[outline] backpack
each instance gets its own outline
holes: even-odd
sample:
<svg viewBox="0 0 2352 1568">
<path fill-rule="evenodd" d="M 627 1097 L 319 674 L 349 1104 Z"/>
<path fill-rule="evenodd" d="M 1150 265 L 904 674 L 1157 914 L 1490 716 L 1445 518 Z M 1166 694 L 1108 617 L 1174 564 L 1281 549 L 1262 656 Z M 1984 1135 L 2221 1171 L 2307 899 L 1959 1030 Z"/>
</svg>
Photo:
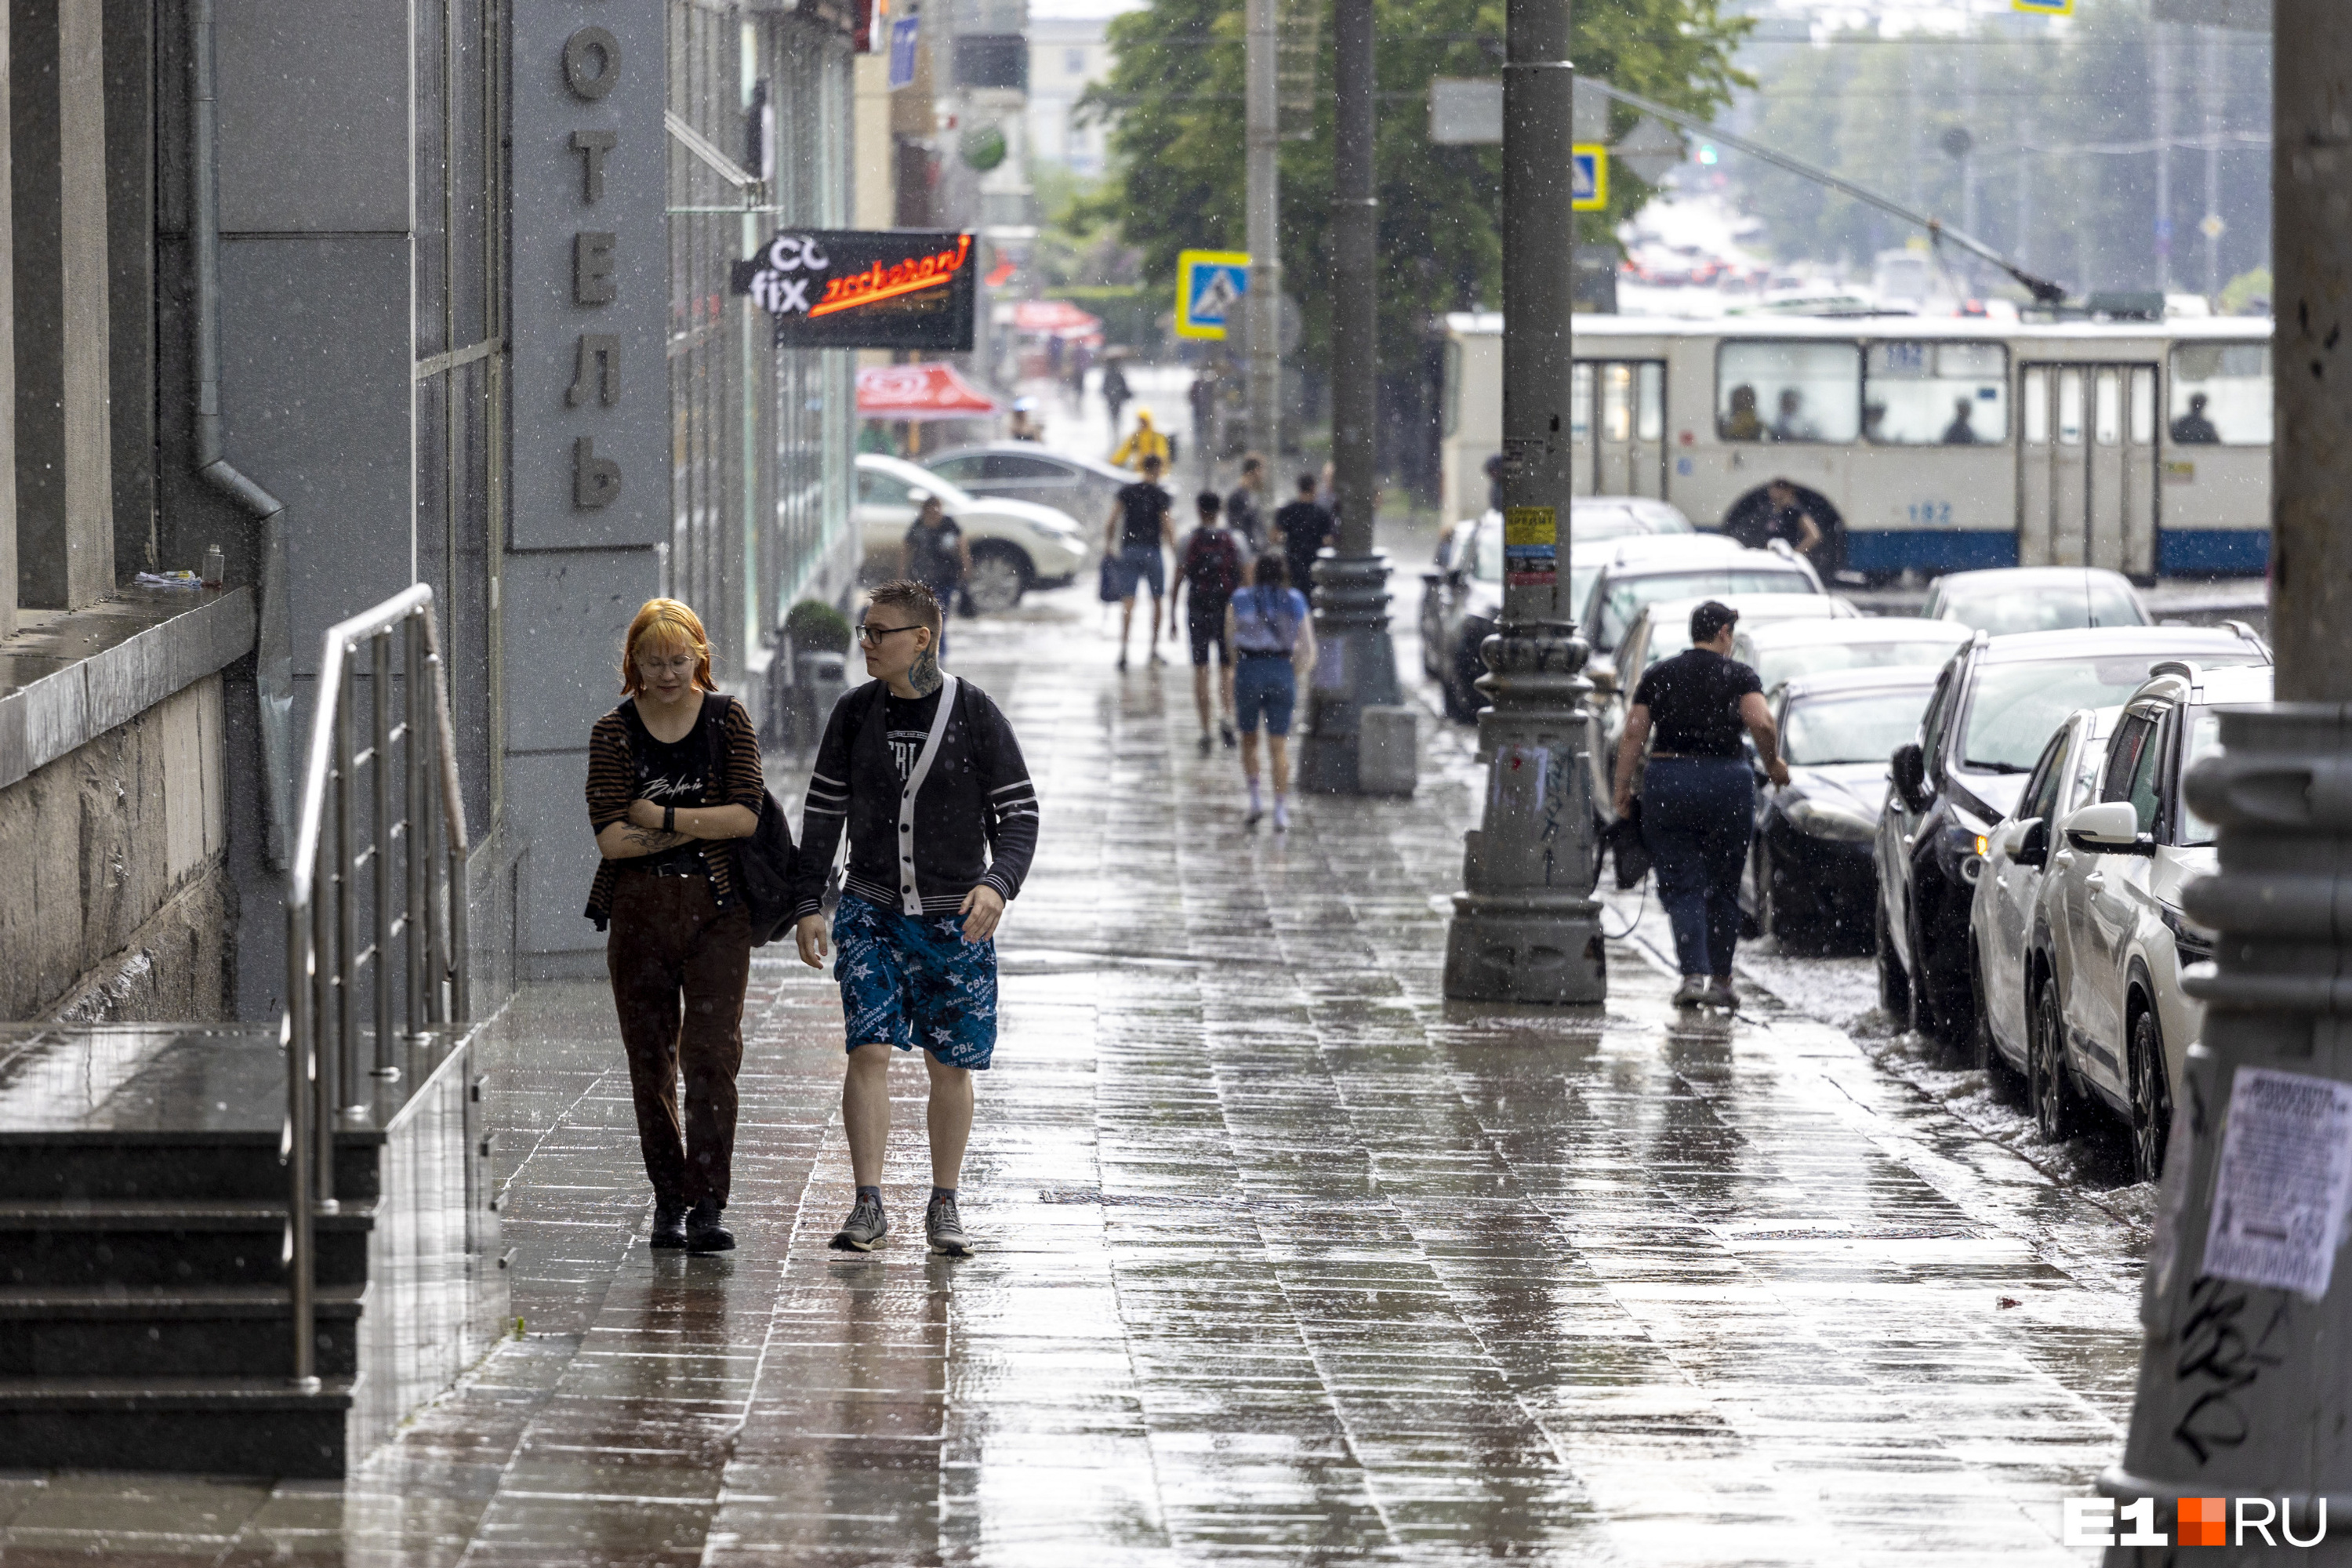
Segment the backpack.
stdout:
<svg viewBox="0 0 2352 1568">
<path fill-rule="evenodd" d="M 771 790 L 762 789 L 762 802 L 753 835 L 730 841 L 733 849 L 736 890 L 749 914 L 753 946 L 765 945 L 785 934 L 793 924 L 792 885 L 797 852 L 783 809 Z M 722 709 L 703 715 L 708 777 L 714 780 L 723 777 L 724 766 L 719 739 L 726 711 Z M 643 728 L 631 705 L 627 705 L 632 742 Z M 713 691 L 705 700 L 733 703 L 735 699 Z"/>
<path fill-rule="evenodd" d="M 1230 599 L 1241 584 L 1240 553 L 1233 534 L 1197 528 L 1187 543 L 1181 570 L 1196 598 L 1204 596 L 1221 601 Z"/>
</svg>

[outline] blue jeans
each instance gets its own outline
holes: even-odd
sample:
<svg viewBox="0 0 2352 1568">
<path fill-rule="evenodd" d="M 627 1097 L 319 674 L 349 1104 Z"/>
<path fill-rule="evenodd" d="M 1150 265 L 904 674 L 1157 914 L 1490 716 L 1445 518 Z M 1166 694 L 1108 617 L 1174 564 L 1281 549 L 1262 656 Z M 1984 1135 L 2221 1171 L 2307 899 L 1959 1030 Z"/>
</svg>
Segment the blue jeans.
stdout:
<svg viewBox="0 0 2352 1568">
<path fill-rule="evenodd" d="M 1730 975 L 1739 921 L 1738 892 L 1754 823 L 1754 780 L 1745 759 L 1670 757 L 1651 759 L 1644 774 L 1642 799 L 1642 835 L 1653 858 L 1660 901 L 1670 920 L 1681 973 L 1686 975 Z"/>
<path fill-rule="evenodd" d="M 1269 736 L 1286 737 L 1291 731 L 1297 690 L 1296 674 L 1288 655 L 1244 654 L 1240 658 L 1234 675 L 1234 700 L 1237 727 L 1245 734 L 1256 732 L 1262 723 Z"/>
</svg>

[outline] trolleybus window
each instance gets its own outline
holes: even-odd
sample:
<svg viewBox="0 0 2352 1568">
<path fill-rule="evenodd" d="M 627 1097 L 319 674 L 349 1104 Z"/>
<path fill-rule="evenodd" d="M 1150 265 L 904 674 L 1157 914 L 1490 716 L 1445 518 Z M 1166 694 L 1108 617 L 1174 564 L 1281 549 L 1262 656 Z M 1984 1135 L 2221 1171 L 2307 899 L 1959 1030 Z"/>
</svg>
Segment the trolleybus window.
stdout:
<svg viewBox="0 0 2352 1568">
<path fill-rule="evenodd" d="M 2004 442 L 2008 439 L 2007 352 L 2000 344 L 1895 341 L 1872 344 L 1868 350 L 1864 401 L 1864 435 L 1874 443 L 1910 445 L 1967 445 Z"/>
<path fill-rule="evenodd" d="M 1861 350 L 1854 344 L 1799 342 L 1739 342 L 1724 343 L 1718 352 L 1717 429 L 1723 440 L 1849 443 L 1855 439 L 1861 425 Z"/>
<path fill-rule="evenodd" d="M 2270 346 L 2263 343 L 2200 343 L 2177 345 L 2172 352 L 2168 417 L 2169 438 L 2174 445 L 2269 445 L 2273 439 L 2273 403 Z"/>
</svg>

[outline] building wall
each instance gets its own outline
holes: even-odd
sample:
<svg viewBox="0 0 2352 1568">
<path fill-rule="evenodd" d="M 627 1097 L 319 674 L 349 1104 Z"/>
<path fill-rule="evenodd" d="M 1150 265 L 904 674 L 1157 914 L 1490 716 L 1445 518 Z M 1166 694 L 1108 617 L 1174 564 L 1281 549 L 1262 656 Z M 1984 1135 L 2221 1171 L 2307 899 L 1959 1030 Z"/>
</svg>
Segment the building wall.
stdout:
<svg viewBox="0 0 2352 1568">
<path fill-rule="evenodd" d="M 1097 177 L 1107 171 L 1107 125 L 1101 122 L 1080 124 L 1075 119 L 1076 105 L 1087 88 L 1108 75 L 1114 58 L 1105 36 L 1105 22 L 1098 18 L 1045 18 L 1032 21 L 1029 30 L 1030 62 L 1027 118 L 1030 156 L 1038 163 L 1057 163 L 1080 176 Z"/>
<path fill-rule="evenodd" d="M 78 1021 L 221 1020 L 230 1016 L 229 919 L 236 898 L 226 868 L 226 832 L 223 680 L 215 673 L 0 791 L 0 861 L 15 868 L 0 913 L 0 1019 L 60 1018 Z"/>
</svg>

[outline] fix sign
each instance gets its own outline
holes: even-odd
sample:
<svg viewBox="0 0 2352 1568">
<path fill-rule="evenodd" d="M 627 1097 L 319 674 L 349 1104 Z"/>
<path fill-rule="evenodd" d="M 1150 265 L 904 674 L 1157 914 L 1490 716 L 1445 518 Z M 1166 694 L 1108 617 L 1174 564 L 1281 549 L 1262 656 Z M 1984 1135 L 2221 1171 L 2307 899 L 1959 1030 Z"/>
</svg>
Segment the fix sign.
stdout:
<svg viewBox="0 0 2352 1568">
<path fill-rule="evenodd" d="M 1249 254 L 1242 252 L 1192 249 L 1179 253 L 1175 331 L 1181 337 L 1222 342 L 1227 335 L 1227 325 L 1236 320 L 1248 286 Z"/>
</svg>

